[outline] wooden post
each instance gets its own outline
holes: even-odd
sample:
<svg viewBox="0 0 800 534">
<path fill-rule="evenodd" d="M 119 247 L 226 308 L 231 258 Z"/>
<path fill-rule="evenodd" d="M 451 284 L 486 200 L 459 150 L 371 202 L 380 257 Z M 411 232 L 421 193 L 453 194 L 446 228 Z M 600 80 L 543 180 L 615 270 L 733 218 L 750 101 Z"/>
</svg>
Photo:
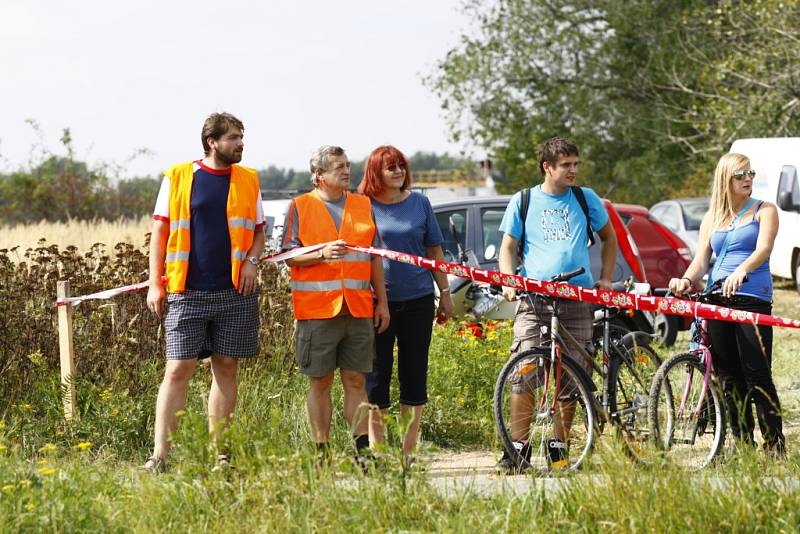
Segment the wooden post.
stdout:
<svg viewBox="0 0 800 534">
<path fill-rule="evenodd" d="M 71 305 L 58 306 L 58 325 L 60 356 L 61 382 L 64 389 L 63 401 L 65 418 L 69 421 L 77 417 L 76 400 L 76 388 L 73 379 L 75 375 L 72 329 L 72 314 L 73 310 Z M 70 296 L 70 286 L 68 281 L 57 281 L 57 297 L 66 298 Z"/>
</svg>

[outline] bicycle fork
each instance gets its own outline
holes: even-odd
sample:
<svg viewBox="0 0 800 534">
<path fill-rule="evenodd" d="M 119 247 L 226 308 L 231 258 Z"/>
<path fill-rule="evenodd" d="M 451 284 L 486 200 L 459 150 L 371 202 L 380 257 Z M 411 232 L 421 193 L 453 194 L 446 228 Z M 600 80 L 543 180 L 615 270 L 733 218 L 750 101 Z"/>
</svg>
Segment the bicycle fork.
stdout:
<svg viewBox="0 0 800 534">
<path fill-rule="evenodd" d="M 710 351 L 706 348 L 702 348 L 698 355 L 701 362 L 705 364 L 704 368 L 701 392 L 692 414 L 696 422 L 693 426 L 691 436 L 685 440 L 687 443 L 694 444 L 699 429 L 701 425 L 701 414 L 705 400 L 706 394 L 710 386 L 711 372 L 711 368 Z M 687 374 L 684 389 L 676 417 L 682 419 L 686 417 L 685 415 L 689 395 L 695 374 L 693 366 L 687 366 L 686 373 Z"/>
</svg>

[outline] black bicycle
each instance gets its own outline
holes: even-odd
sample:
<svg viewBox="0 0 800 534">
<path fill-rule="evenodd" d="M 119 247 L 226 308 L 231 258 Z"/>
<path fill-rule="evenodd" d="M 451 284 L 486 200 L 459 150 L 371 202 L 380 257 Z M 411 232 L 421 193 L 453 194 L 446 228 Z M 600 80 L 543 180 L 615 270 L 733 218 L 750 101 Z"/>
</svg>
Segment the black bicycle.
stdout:
<svg viewBox="0 0 800 534">
<path fill-rule="evenodd" d="M 532 468 L 538 471 L 559 469 L 574 470 L 582 466 L 590 454 L 596 438 L 603 430 L 605 422 L 610 422 L 630 455 L 641 460 L 648 459 L 651 440 L 647 412 L 648 396 L 653 375 L 660 364 L 659 357 L 649 345 L 650 336 L 644 332 L 612 333 L 613 318 L 618 309 L 611 307 L 603 307 L 602 365 L 598 365 L 591 354 L 581 347 L 577 353 L 566 353 L 565 347 L 580 347 L 573 335 L 559 321 L 559 298 L 523 293 L 531 307 L 544 303 L 552 305 L 553 312 L 550 325 L 542 325 L 542 336 L 549 336 L 549 345 L 535 348 L 512 356 L 501 369 L 495 387 L 493 408 L 495 423 L 505 449 L 518 471 Z M 599 390 L 580 364 L 581 360 L 591 367 L 602 381 Z M 552 282 L 564 282 L 585 271 L 581 269 L 574 272 L 561 274 L 553 278 Z"/>
</svg>

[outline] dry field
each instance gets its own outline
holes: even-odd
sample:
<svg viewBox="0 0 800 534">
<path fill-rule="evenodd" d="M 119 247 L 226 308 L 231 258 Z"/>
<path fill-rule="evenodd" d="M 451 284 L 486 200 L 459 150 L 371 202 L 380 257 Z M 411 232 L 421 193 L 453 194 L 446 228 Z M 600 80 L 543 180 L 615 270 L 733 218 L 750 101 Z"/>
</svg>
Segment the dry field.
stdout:
<svg viewBox="0 0 800 534">
<path fill-rule="evenodd" d="M 52 223 L 43 221 L 39 223 L 33 224 L 10 226 L 0 226 L 0 249 L 10 249 L 17 246 L 22 253 L 29 248 L 35 248 L 41 239 L 45 239 L 48 244 L 57 244 L 61 248 L 71 245 L 77 247 L 79 251 L 87 251 L 93 244 L 100 243 L 107 245 L 109 252 L 113 254 L 113 245 L 119 242 L 127 242 L 137 246 L 144 245 L 145 234 L 151 230 L 151 216 L 144 216 L 139 219 L 120 220 L 111 222 L 107 221 L 85 221 L 71 220 L 65 223 Z"/>
</svg>

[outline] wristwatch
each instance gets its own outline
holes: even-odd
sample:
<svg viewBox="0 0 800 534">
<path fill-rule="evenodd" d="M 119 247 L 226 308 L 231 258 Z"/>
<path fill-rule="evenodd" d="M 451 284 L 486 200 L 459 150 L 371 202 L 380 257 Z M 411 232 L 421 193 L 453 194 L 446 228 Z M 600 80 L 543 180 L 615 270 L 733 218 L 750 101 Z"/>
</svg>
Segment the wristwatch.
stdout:
<svg viewBox="0 0 800 534">
<path fill-rule="evenodd" d="M 259 265 L 259 261 L 258 257 L 254 256 L 250 256 L 252 257 L 248 257 L 247 260 L 248 261 L 255 266 Z"/>
</svg>

